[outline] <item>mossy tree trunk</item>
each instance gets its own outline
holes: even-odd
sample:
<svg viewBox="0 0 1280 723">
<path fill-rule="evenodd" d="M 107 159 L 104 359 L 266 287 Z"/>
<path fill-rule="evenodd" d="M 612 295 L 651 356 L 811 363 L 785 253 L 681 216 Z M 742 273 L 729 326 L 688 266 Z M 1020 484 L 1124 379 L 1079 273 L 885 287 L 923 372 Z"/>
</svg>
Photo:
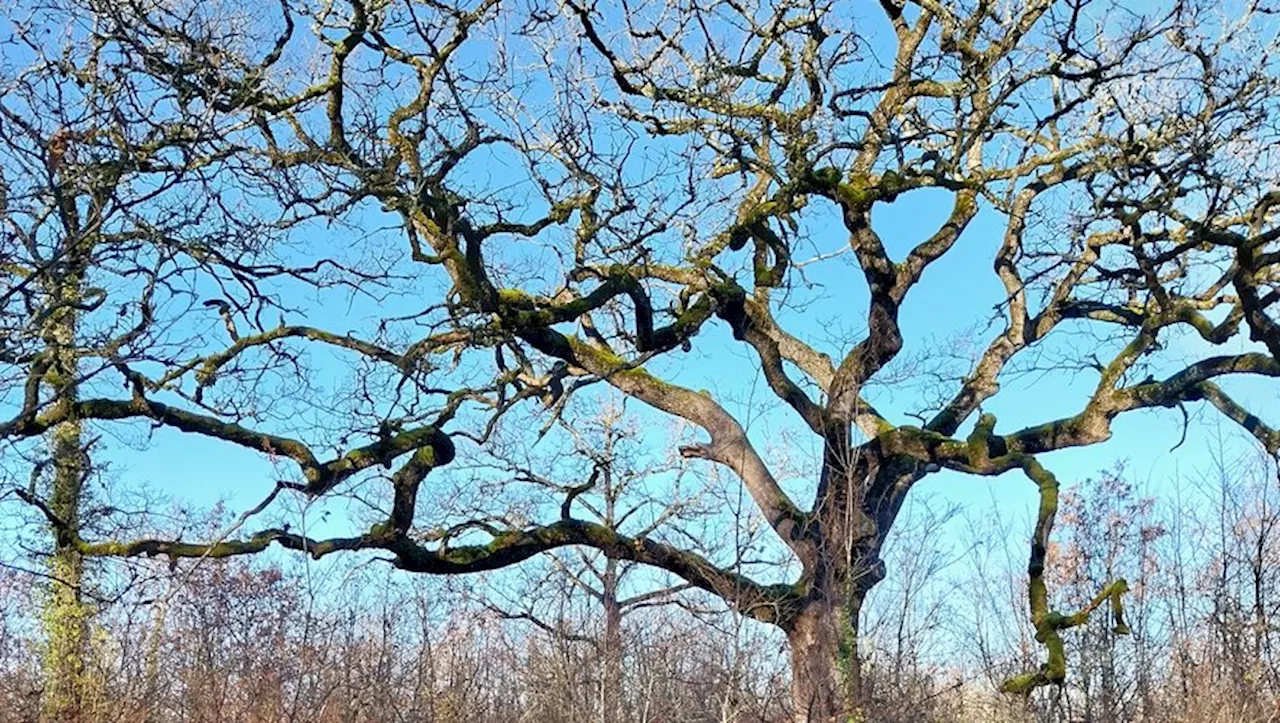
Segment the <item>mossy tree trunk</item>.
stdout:
<svg viewBox="0 0 1280 723">
<path fill-rule="evenodd" d="M 80 721 L 86 685 L 86 660 L 88 653 L 88 625 L 91 612 L 83 596 L 84 564 L 81 554 L 73 547 L 64 543 L 65 535 L 55 532 L 55 546 L 49 566 L 52 579 L 44 616 L 46 643 L 44 666 L 45 685 L 41 721 L 48 723 L 72 723 Z M 54 457 L 54 491 L 50 508 L 69 525 L 77 526 L 83 476 L 80 424 L 62 424 L 52 433 L 51 452 Z"/>
<path fill-rule="evenodd" d="M 887 532 L 901 504 L 901 494 L 919 474 L 916 468 L 867 449 L 858 450 L 838 439 L 829 448 L 818 493 L 818 504 L 808 532 L 814 544 L 808 554 L 800 554 L 805 568 L 802 583 L 807 593 L 794 612 L 778 622 L 788 637 L 792 667 L 792 693 L 795 719 L 801 723 L 859 722 L 868 720 L 868 691 L 859 654 L 859 616 L 868 594 L 885 575 L 880 553 Z"/>
<path fill-rule="evenodd" d="M 812 608 L 804 611 L 796 619 L 795 625 L 787 632 L 790 654 L 792 679 L 791 683 L 794 712 L 797 723 L 819 720 L 833 720 L 838 710 L 837 690 L 832 672 L 835 668 L 836 656 L 834 617 L 816 601 Z"/>
<path fill-rule="evenodd" d="M 86 465 L 81 421 L 69 413 L 67 420 L 57 425 L 49 432 L 48 447 L 52 472 L 49 508 L 61 523 L 52 525 L 53 549 L 49 562 L 50 586 L 43 619 L 46 639 L 44 666 L 45 684 L 41 720 L 47 723 L 73 723 L 82 719 L 90 610 L 84 598 L 84 559 L 71 542 L 79 530 Z M 51 362 L 48 379 L 59 405 L 74 405 L 77 395 L 77 359 L 74 347 L 75 315 L 69 306 L 56 314 L 48 333 Z"/>
<path fill-rule="evenodd" d="M 858 650 L 860 613 L 871 585 L 850 584 L 860 576 L 847 574 L 841 569 L 840 574 L 831 576 L 828 583 L 814 586 L 809 597 L 798 610 L 783 626 L 787 636 L 792 667 L 792 693 L 794 716 L 797 723 L 829 723 L 867 720 L 868 691 Z M 861 570 L 866 579 L 875 579 L 873 570 Z"/>
<path fill-rule="evenodd" d="M 74 544 L 80 534 L 84 485 L 88 468 L 82 422 L 76 410 L 80 395 L 80 365 L 79 328 L 85 302 L 85 280 L 93 249 L 92 234 L 85 234 L 77 201 L 76 178 L 63 163 L 69 137 L 59 131 L 49 142 L 49 166 L 62 234 L 53 263 L 46 272 L 44 284 L 47 318 L 42 329 L 47 367 L 42 380 L 53 407 L 58 410 L 61 421 L 46 432 L 51 474 L 48 496 L 52 550 L 49 561 L 50 584 L 43 617 L 45 639 L 41 723 L 76 723 L 83 720 L 87 685 L 86 666 L 89 649 L 89 624 L 92 611 L 84 596 L 84 557 Z M 106 197 L 101 194 L 90 194 L 88 225 L 97 228 Z"/>
</svg>

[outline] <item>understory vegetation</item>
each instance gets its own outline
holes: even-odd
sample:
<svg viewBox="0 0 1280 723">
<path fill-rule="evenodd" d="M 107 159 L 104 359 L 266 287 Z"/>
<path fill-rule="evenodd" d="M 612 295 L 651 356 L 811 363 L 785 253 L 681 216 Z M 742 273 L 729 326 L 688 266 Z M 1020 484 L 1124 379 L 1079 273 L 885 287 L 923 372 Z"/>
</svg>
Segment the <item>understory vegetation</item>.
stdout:
<svg viewBox="0 0 1280 723">
<path fill-rule="evenodd" d="M 776 722 L 793 720 L 784 639 L 759 624 L 745 624 L 705 595 L 678 594 L 629 614 L 621 630 L 619 683 L 608 682 L 604 612 L 599 601 L 572 585 L 555 564 L 531 571 L 542 591 L 536 611 L 510 607 L 530 578 L 424 580 L 368 564 L 307 564 L 283 557 L 265 561 L 142 562 L 112 570 L 111 583 L 96 591 L 85 723 L 174 722 L 312 723 L 378 721 L 517 723 L 521 721 L 639 721 Z M 1081 606 L 1119 568 L 1131 575 L 1130 637 L 1117 637 L 1102 626 L 1088 627 L 1069 639 L 1070 675 L 1065 685 L 1022 700 L 997 693 L 1000 682 L 1037 661 L 1030 626 L 1009 624 L 1024 607 L 1020 549 L 995 545 L 1028 520 L 997 522 L 981 504 L 962 511 L 930 498 L 911 510 L 889 552 L 894 570 L 869 603 L 864 640 L 872 720 L 895 723 L 1052 722 L 1238 723 L 1276 721 L 1280 685 L 1280 493 L 1272 463 L 1219 460 L 1220 465 L 1179 481 L 1169 498 L 1152 499 L 1119 467 L 1069 488 L 1061 516 L 1062 537 L 1054 547 L 1055 581 L 1068 603 Z M 20 572 L 6 571 L 0 579 L 0 722 L 35 721 L 41 686 L 39 625 L 32 618 L 45 585 Z"/>
</svg>

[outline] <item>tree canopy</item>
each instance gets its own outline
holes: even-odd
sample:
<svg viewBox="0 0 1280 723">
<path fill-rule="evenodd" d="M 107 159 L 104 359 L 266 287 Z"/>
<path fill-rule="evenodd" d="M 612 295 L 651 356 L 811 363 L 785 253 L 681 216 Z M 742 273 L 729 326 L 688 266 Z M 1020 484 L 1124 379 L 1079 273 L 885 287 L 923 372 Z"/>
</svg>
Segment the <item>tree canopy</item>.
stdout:
<svg viewBox="0 0 1280 723">
<path fill-rule="evenodd" d="M 912 486 L 941 469 L 988 477 L 1015 470 L 1035 483 L 1041 499 L 1028 568 L 1029 613 L 1049 662 L 1005 686 L 1020 693 L 1066 676 L 1061 632 L 1108 603 L 1123 633 L 1120 579 L 1079 612 L 1056 613 L 1043 574 L 1059 486 L 1046 453 L 1107 441 L 1115 418 L 1141 410 L 1210 407 L 1277 454 L 1280 434 L 1232 380 L 1279 377 L 1275 26 L 1263 4 L 1156 3 L 1137 9 L 1095 0 L 967 1 L 624 3 L 329 1 L 259 5 L 148 0 L 65 0 L 16 11 L 0 82 L 3 298 L 4 444 L 29 460 L 32 484 L 17 491 L 45 517 L 68 556 L 225 557 L 259 552 L 274 544 L 318 558 L 339 551 L 378 550 L 406 571 L 453 574 L 506 567 L 561 546 L 584 546 L 668 571 L 788 634 L 800 719 L 830 720 L 858 706 L 857 618 L 864 595 L 885 575 L 879 553 Z M 661 534 L 630 535 L 575 514 L 576 486 L 564 490 L 559 516 L 516 523 L 493 514 L 442 527 L 422 512 L 434 475 L 468 449 L 483 448 L 506 417 L 524 407 L 554 418 L 571 398 L 603 384 L 701 431 L 680 453 L 732 472 L 801 572 L 794 580 L 765 581 Z M 296 465 L 293 477 L 264 483 L 264 506 L 283 494 L 319 499 L 376 479 L 380 522 L 325 538 L 277 527 L 210 540 L 86 527 L 46 462 L 92 451 L 92 435 L 140 422 L 209 438 Z M 799 499 L 779 480 L 777 466 L 721 398 L 682 383 L 673 365 L 726 337 L 751 353 L 735 362 L 757 376 L 817 443 L 812 499 Z M 900 312 L 931 285 L 959 299 L 981 280 L 946 265 L 979 251 L 1003 296 L 967 355 L 937 367 L 929 393 L 900 408 L 874 390 L 893 381 L 913 333 Z M 1072 414 L 1004 425 L 987 411 L 1011 374 L 1086 377 L 1093 389 Z M 921 240 L 905 239 L 876 212 L 897 204 L 943 204 L 942 221 Z M 321 401 L 330 367 L 318 355 L 341 357 L 352 375 Z M 63 482 L 89 474 L 92 456 L 61 469 Z M 954 350 L 920 338 L 941 359 Z"/>
</svg>

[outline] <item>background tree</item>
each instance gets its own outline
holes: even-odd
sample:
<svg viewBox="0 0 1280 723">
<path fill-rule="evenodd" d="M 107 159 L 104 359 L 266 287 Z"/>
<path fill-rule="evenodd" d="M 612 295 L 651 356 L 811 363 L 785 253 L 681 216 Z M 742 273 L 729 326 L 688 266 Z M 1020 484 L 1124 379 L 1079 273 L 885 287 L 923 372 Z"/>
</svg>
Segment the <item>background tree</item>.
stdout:
<svg viewBox="0 0 1280 723">
<path fill-rule="evenodd" d="M 656 459 L 645 448 L 648 440 L 625 410 L 625 398 L 607 397 L 596 406 L 585 410 L 567 410 L 554 426 L 565 442 L 551 454 L 489 446 L 489 464 L 503 477 L 527 482 L 559 502 L 561 515 L 591 519 L 615 534 L 633 537 L 691 539 L 687 526 L 708 513 L 699 489 L 683 490 L 688 465 L 679 459 Z M 689 588 L 687 583 L 664 584 L 635 563 L 587 547 L 551 553 L 544 570 L 531 570 L 530 583 L 503 594 L 495 591 L 498 601 L 489 604 L 504 618 L 526 621 L 547 634 L 557 645 L 589 647 L 594 653 L 583 666 L 573 665 L 565 671 L 570 681 L 575 673 L 588 672 L 587 696 L 577 716 L 597 718 L 605 723 L 617 723 L 624 719 L 624 618 L 632 613 L 681 602 L 679 594 Z M 556 476 L 568 475 L 568 482 L 546 476 L 538 470 L 554 470 Z M 566 649 L 563 655 L 577 664 L 582 657 Z M 524 435 L 517 435 L 515 444 L 528 443 Z M 571 682 L 557 687 L 575 689 Z M 549 442 L 537 441 L 544 449 Z"/>
<path fill-rule="evenodd" d="M 103 39 L 80 24 L 63 25 L 66 15 L 15 8 L 4 28 L 4 67 L 0 71 L 0 286 L 0 386 L 6 418 L 0 429 L 7 474 L 14 478 L 4 497 L 20 497 L 43 510 L 48 536 L 38 544 L 46 565 L 44 685 L 41 720 L 78 721 L 89 692 L 89 631 L 96 586 L 74 541 L 84 534 L 114 534 L 107 498 L 92 489 L 107 465 L 91 463 L 90 450 L 104 446 L 100 429 L 86 422 L 82 403 L 107 387 L 134 383 L 128 365 L 180 359 L 190 340 L 163 327 L 176 315 L 191 313 L 196 301 L 187 285 L 218 255 L 231 264 L 205 277 L 212 282 L 235 280 L 234 264 L 248 245 L 260 241 L 252 214 L 228 215 L 224 206 L 227 191 L 212 180 L 225 163 L 225 149 L 214 150 L 208 141 L 234 131 L 234 124 L 211 113 L 168 111 L 128 68 Z M 44 446 L 26 443 L 42 436 Z"/>
</svg>

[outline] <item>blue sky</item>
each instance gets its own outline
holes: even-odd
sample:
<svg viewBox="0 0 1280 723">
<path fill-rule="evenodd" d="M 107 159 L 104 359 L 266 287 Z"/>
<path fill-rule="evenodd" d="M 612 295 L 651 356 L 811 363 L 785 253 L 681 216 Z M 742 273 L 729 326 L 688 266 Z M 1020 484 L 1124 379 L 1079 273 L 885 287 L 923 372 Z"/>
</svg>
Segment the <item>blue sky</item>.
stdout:
<svg viewBox="0 0 1280 723">
<path fill-rule="evenodd" d="M 1148 494 L 1159 495 L 1186 473 L 1206 469 L 1225 430 L 1231 455 L 1247 453 L 1253 443 L 1209 408 L 1192 405 L 1186 439 L 1181 445 L 1182 417 L 1175 409 L 1128 413 L 1116 420 L 1114 438 L 1105 444 L 1044 455 L 1043 461 L 1066 484 L 1092 476 L 1119 460 L 1127 461 L 1129 474 Z M 135 450 L 113 445 L 109 456 L 114 478 L 127 485 L 145 484 L 183 501 L 204 507 L 223 500 L 234 514 L 258 502 L 278 476 L 295 474 L 291 464 L 273 465 L 259 455 L 192 435 L 158 429 L 147 449 Z M 991 257 L 1001 235 L 1001 219 L 984 213 L 965 234 L 954 251 L 929 271 L 901 311 L 906 344 L 902 357 L 969 341 L 974 334 L 988 338 L 1002 328 L 1002 323 L 986 324 L 1003 292 L 990 269 Z M 677 353 L 650 366 L 655 372 L 693 388 L 707 389 L 740 418 L 762 451 L 777 448 L 780 440 L 794 441 L 797 459 L 812 465 L 818 461 L 818 441 L 798 424 L 790 410 L 777 401 L 757 374 L 752 351 L 714 324 L 697 337 L 693 353 Z M 1094 374 L 1056 372 L 1011 380 L 985 408 L 996 413 L 1004 431 L 1069 415 L 1078 411 L 1095 383 Z M 836 260 L 817 265 L 811 274 L 819 301 L 800 313 L 782 313 L 784 324 L 801 336 L 827 336 L 836 318 L 853 330 L 860 329 L 867 296 L 859 273 L 851 264 Z M 955 503 L 974 510 L 987 509 L 993 500 L 1001 501 L 1001 509 L 1021 517 L 1036 499 L 1035 488 L 1017 472 L 991 480 L 944 472 L 926 478 L 912 494 L 913 502 Z M 891 254 L 899 254 L 932 231 L 950 209 L 944 192 L 921 192 L 876 210 L 876 222 Z M 370 335 L 380 315 L 410 310 L 406 300 L 383 304 L 357 298 L 347 307 L 331 297 L 322 303 L 304 302 L 312 322 L 333 330 Z M 901 383 L 875 389 L 872 400 L 896 423 L 916 423 L 902 413 L 913 408 L 930 384 L 907 378 Z M 1277 409 L 1275 387 L 1255 379 L 1231 387 L 1264 417 Z M 309 515 L 312 535 L 350 531 L 341 504 L 316 506 Z M 313 367 L 331 383 L 349 374 L 340 354 L 319 350 L 311 356 Z M 660 415 L 632 401 L 627 410 L 652 421 L 652 454 L 661 455 L 670 439 Z M 815 243 L 824 253 L 846 243 L 843 229 L 832 218 L 810 230 Z M 812 490 L 812 479 L 789 481 L 789 489 L 805 505 Z M 453 483 L 447 468 L 428 481 L 425 491 L 442 489 Z M 1251 347 L 1239 336 L 1216 353 L 1234 353 Z M 277 503 L 277 508 L 298 526 L 297 505 Z M 387 233 L 378 243 L 397 243 L 394 233 Z M 317 522 L 325 509 L 331 510 L 324 523 Z M 269 512 L 256 525 L 275 520 Z M 1188 339 L 1188 351 L 1201 351 Z"/>
<path fill-rule="evenodd" d="M 257 503 L 271 488 L 275 477 L 296 475 L 290 463 L 275 466 L 258 454 L 192 435 L 157 429 L 146 446 L 133 448 L 107 436 L 102 457 L 110 463 L 112 485 L 154 488 L 178 501 L 205 507 L 224 501 L 234 515 Z M 901 320 L 907 344 L 901 356 L 904 360 L 981 344 L 1003 328 L 999 319 L 989 323 L 1003 292 L 990 266 L 1003 229 L 1000 217 L 985 212 L 973 223 L 954 250 L 931 268 L 903 307 Z M 1177 410 L 1127 413 L 1115 421 L 1113 438 L 1103 445 L 1049 454 L 1042 460 L 1066 484 L 1097 474 L 1118 460 L 1127 460 L 1129 473 L 1153 496 L 1166 493 L 1181 475 L 1207 468 L 1223 428 L 1232 454 L 1246 454 L 1253 444 L 1203 405 L 1191 405 L 1186 441 L 1171 452 L 1182 436 L 1182 419 Z M 698 336 L 691 354 L 677 353 L 652 365 L 653 371 L 690 387 L 709 390 L 741 419 L 762 451 L 795 440 L 796 457 L 813 465 L 819 458 L 818 443 L 775 398 L 757 374 L 753 352 L 715 324 Z M 867 297 L 861 274 L 847 257 L 818 264 L 808 272 L 816 288 L 803 294 L 816 300 L 802 312 L 781 312 L 783 324 L 802 337 L 842 336 L 843 344 L 851 344 L 863 327 Z M 1069 415 L 1079 410 L 1094 384 L 1094 374 L 1056 372 L 1008 380 L 1001 395 L 985 406 L 1000 418 L 1000 432 Z M 1009 514 L 1027 520 L 1027 526 L 1011 533 L 1024 539 L 1031 534 L 1025 512 L 1035 499 L 1035 488 L 1017 472 L 992 480 L 941 472 L 920 483 L 910 505 L 926 498 L 984 511 L 995 498 Z M 319 296 L 294 290 L 284 292 L 302 310 L 299 318 L 331 330 L 371 337 L 381 316 L 415 311 L 422 299 L 404 295 L 384 301 L 332 292 Z M 948 195 L 939 191 L 920 191 L 875 209 L 875 223 L 891 255 L 900 258 L 913 244 L 934 231 L 951 209 Z M 380 231 L 388 218 L 372 213 L 355 217 L 352 228 L 309 227 L 294 240 L 308 256 L 319 249 L 356 256 L 363 244 L 383 245 L 403 254 L 404 239 L 394 231 Z M 924 378 L 908 378 L 873 390 L 872 398 L 894 423 L 914 423 L 906 415 L 932 386 Z M 811 213 L 804 229 L 813 253 L 830 253 L 846 245 L 846 233 L 833 213 Z M 1276 385 L 1256 380 L 1227 383 L 1228 388 L 1266 418 L 1273 419 L 1278 408 Z M 349 533 L 345 502 L 318 505 L 309 512 L 307 532 L 316 535 Z M 318 386 L 331 389 L 350 378 L 345 356 L 320 349 L 310 357 Z M 244 532 L 284 519 L 301 529 L 296 504 L 280 500 L 275 510 L 248 524 Z M 660 454 L 668 441 L 660 416 L 633 403 L 628 409 L 651 423 L 653 453 Z M 506 176 L 500 157 L 492 157 L 467 180 L 483 185 Z M 209 312 L 190 320 L 191 328 L 223 342 L 217 320 Z M 1088 337 L 1066 333 L 1053 343 L 1065 352 L 1094 342 Z M 427 482 L 424 497 L 457 481 L 447 468 Z M 805 505 L 814 483 L 812 478 L 788 481 L 788 488 Z M 1203 353 L 1202 345 L 1183 333 L 1170 344 L 1189 353 Z M 315 414 L 307 399 L 293 398 L 280 413 Z M 1252 348 L 1239 336 L 1215 353 L 1234 353 Z M 147 424 L 128 425 L 130 438 L 140 439 L 148 433 Z M 432 279 L 421 296 L 433 300 L 440 286 Z"/>
</svg>

